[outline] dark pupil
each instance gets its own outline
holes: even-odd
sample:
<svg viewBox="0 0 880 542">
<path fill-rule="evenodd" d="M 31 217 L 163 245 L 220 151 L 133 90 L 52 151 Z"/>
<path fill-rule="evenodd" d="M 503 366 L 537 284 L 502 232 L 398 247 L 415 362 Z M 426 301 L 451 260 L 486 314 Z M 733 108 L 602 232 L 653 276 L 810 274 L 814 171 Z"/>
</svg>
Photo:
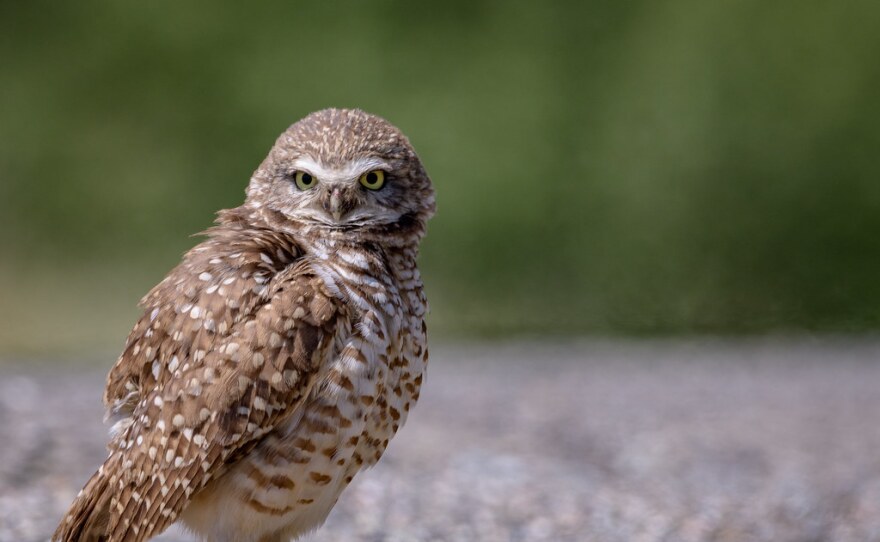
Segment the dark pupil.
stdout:
<svg viewBox="0 0 880 542">
<path fill-rule="evenodd" d="M 303 173 L 301 179 L 303 184 L 307 185 L 311 184 L 313 179 L 311 175 L 307 173 Z"/>
<path fill-rule="evenodd" d="M 378 182 L 378 177 L 376 173 L 374 172 L 370 172 L 367 176 L 367 180 L 368 184 L 374 184 Z"/>
</svg>

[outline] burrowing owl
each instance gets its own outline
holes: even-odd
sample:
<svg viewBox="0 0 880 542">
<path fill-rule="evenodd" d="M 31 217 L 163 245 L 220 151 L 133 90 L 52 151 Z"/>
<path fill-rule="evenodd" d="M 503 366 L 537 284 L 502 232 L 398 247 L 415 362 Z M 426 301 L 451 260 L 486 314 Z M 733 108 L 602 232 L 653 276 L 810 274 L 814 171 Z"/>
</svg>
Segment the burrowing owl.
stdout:
<svg viewBox="0 0 880 542">
<path fill-rule="evenodd" d="M 186 254 L 182 262 L 140 302 L 145 312 L 128 337 L 123 352 L 109 374 L 103 402 L 115 418 L 108 458 L 84 487 L 54 535 L 55 540 L 145 541 L 178 520 L 203 539 L 221 541 L 283 541 L 320 526 L 354 474 L 378 460 L 417 399 L 428 359 L 425 322 L 426 301 L 416 263 L 418 247 L 436 205 L 431 181 L 406 137 L 387 121 L 357 110 L 328 109 L 307 116 L 283 133 L 250 181 L 244 205 L 220 212 L 215 226 L 206 232 L 207 239 Z"/>
</svg>

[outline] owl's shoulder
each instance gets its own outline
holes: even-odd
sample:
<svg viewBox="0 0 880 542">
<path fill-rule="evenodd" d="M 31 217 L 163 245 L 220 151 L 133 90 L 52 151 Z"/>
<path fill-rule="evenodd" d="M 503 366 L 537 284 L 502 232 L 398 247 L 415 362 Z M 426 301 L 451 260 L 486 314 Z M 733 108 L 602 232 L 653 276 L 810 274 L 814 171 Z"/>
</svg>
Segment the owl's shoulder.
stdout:
<svg viewBox="0 0 880 542">
<path fill-rule="evenodd" d="M 207 238 L 185 254 L 181 262 L 140 301 L 143 312 L 127 338 L 121 354 L 109 374 L 104 399 L 105 405 L 114 412 L 126 415 L 141 395 L 141 390 L 160 385 L 181 366 L 189 362 L 199 363 L 217 341 L 229 335 L 236 325 L 253 315 L 272 296 L 272 280 L 295 264 L 302 254 L 294 239 L 278 231 L 249 224 L 237 209 L 221 213 L 218 225 L 205 232 Z"/>
</svg>

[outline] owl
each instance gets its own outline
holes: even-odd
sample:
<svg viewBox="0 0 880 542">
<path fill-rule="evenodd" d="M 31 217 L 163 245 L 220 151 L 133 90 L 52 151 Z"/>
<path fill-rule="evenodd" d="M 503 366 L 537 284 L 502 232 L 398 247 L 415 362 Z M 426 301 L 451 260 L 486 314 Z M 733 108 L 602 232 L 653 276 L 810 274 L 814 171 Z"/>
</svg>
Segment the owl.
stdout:
<svg viewBox="0 0 880 542">
<path fill-rule="evenodd" d="M 207 541 L 287 541 L 321 525 L 343 490 L 360 470 L 376 463 L 418 399 L 428 360 L 425 318 L 427 304 L 417 264 L 419 245 L 436 205 L 432 183 L 407 138 L 389 122 L 359 110 L 329 109 L 313 113 L 292 125 L 279 138 L 248 184 L 244 205 L 221 212 L 206 236 L 140 303 L 144 310 L 109 375 L 103 399 L 113 423 L 107 458 L 78 495 L 54 535 L 53 541 L 144 541 L 177 522 Z"/>
</svg>

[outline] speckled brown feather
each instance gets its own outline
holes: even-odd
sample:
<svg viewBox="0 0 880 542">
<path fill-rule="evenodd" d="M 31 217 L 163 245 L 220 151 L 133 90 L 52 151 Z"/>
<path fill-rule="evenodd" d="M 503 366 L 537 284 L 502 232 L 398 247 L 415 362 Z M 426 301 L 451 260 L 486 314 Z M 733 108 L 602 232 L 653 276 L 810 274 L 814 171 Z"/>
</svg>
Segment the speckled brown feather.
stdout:
<svg viewBox="0 0 880 542">
<path fill-rule="evenodd" d="M 109 503 L 109 540 L 146 540 L 175 520 L 189 496 L 222 471 L 222 463 L 236 452 L 241 453 L 296 407 L 311 387 L 318 360 L 328 355 L 340 310 L 321 283 L 303 266 L 291 265 L 279 274 L 274 266 L 292 262 L 295 247 L 285 242 L 290 251 L 272 252 L 277 261 L 265 262 L 268 245 L 262 245 L 252 230 L 247 240 L 235 238 L 243 232 L 227 226 L 213 229 L 213 238 L 192 250 L 178 267 L 142 301 L 147 311 L 132 333 L 123 354 L 109 376 L 105 400 L 111 408 L 130 410 L 134 420 L 117 435 L 105 465 L 79 499 L 94 500 L 96 492 L 108 487 L 113 493 Z M 89 522 L 107 519 L 84 517 L 62 525 L 54 537 L 59 540 L 77 540 Z M 206 311 L 203 316 L 193 318 L 193 306 Z M 211 273 L 212 279 L 205 282 L 203 273 Z M 230 258 L 234 265 L 223 265 Z M 158 372 L 151 369 L 158 362 Z"/>
<path fill-rule="evenodd" d="M 290 238 L 268 229 L 252 226 L 242 208 L 220 212 L 217 226 L 205 232 L 211 237 L 190 251 L 181 264 L 140 301 L 146 311 L 128 337 L 122 354 L 109 375 L 103 401 L 107 407 L 124 415 L 129 415 L 133 406 L 128 403 L 132 392 L 164 384 L 183 360 L 203 357 L 218 339 L 227 336 L 238 323 L 267 299 L 268 281 L 277 271 L 295 260 L 302 253 Z M 266 262 L 267 254 L 271 254 L 271 263 Z"/>
<path fill-rule="evenodd" d="M 119 469 L 120 456 L 109 457 L 105 463 L 89 480 L 80 492 L 63 521 L 54 534 L 53 539 L 89 542 L 97 542 L 106 540 L 110 516 L 110 502 L 113 492 L 109 489 L 110 477 L 106 473 L 115 471 Z"/>
<path fill-rule="evenodd" d="M 430 182 L 405 137 L 386 121 L 356 110 L 326 110 L 306 117 L 283 134 L 251 180 L 245 206 L 219 213 L 217 224 L 174 270 L 140 302 L 145 311 L 130 334 L 119 359 L 110 372 L 104 398 L 110 416 L 117 418 L 107 460 L 78 496 L 52 539 L 68 542 L 76 540 L 143 541 L 161 532 L 187 511 L 187 525 L 204 536 L 238 540 L 283 540 L 319 525 L 343 488 L 361 467 L 377 461 L 418 395 L 427 358 L 424 319 L 426 304 L 416 266 L 417 246 L 435 206 Z M 352 181 L 335 185 L 349 195 L 346 211 L 361 212 L 351 224 L 339 226 L 322 217 L 327 194 L 292 190 L 290 164 L 303 157 L 332 169 L 380 162 L 388 171 L 390 188 L 370 195 Z M 223 518 L 226 531 L 219 534 L 209 514 L 229 506 L 245 510 L 233 518 Z"/>
</svg>

